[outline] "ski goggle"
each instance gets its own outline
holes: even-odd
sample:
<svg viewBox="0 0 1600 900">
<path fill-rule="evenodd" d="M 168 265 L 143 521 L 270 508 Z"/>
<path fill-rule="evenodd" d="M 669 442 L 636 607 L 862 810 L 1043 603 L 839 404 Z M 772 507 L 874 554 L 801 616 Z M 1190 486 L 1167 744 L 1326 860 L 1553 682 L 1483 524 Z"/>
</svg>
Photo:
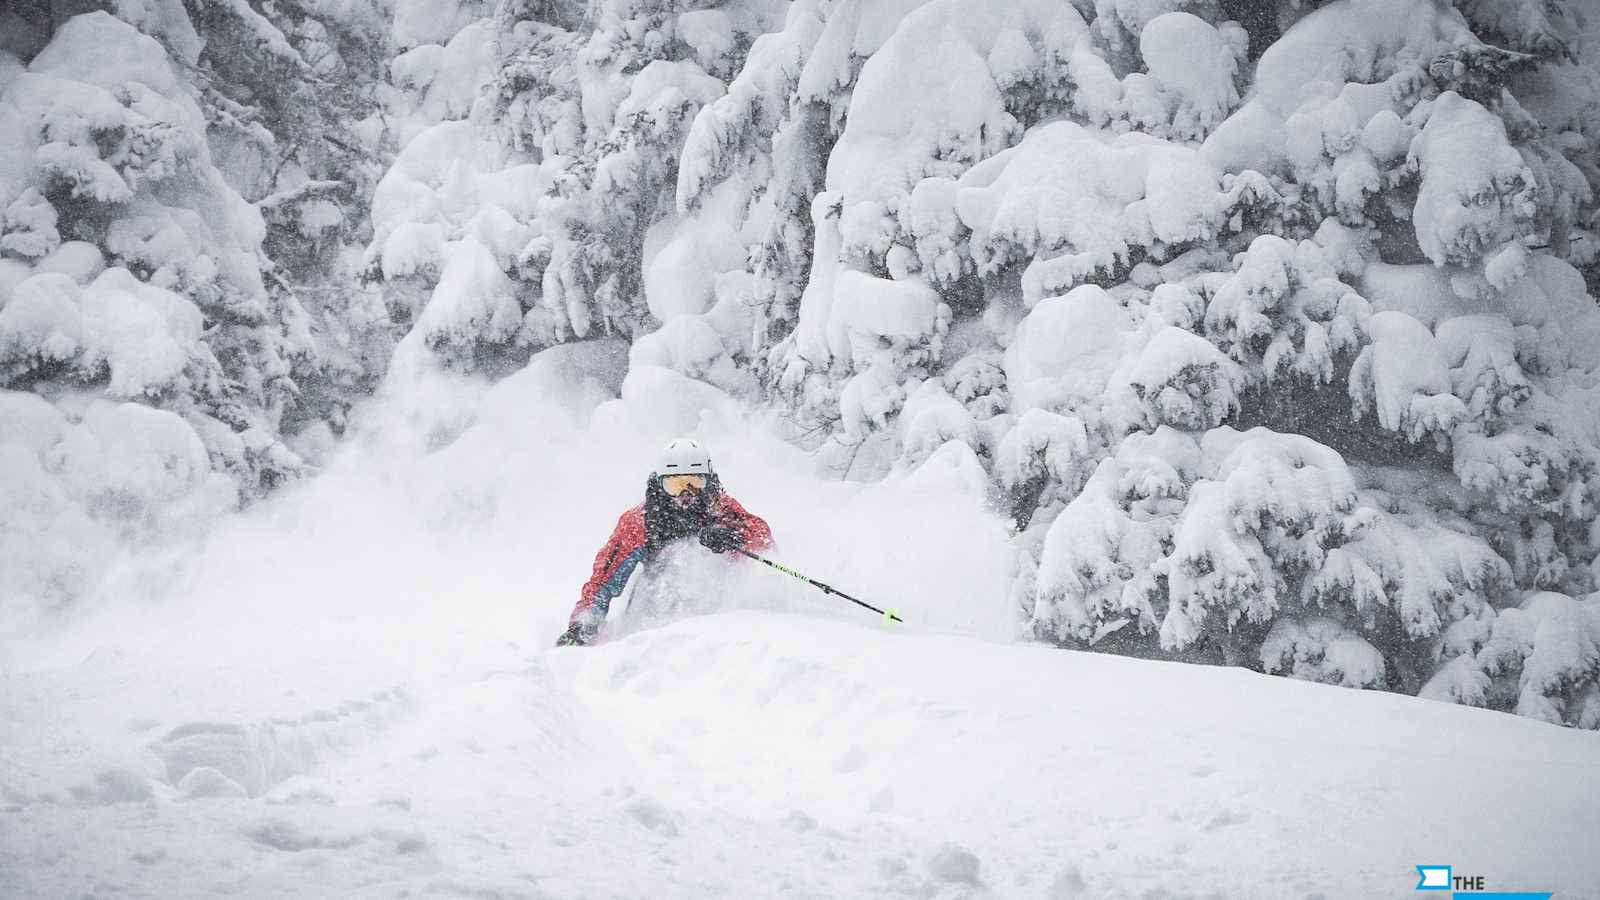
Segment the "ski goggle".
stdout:
<svg viewBox="0 0 1600 900">
<path fill-rule="evenodd" d="M 707 477 L 702 474 L 674 474 L 661 476 L 661 484 L 667 495 L 677 496 L 688 490 L 703 491 L 707 483 Z"/>
</svg>

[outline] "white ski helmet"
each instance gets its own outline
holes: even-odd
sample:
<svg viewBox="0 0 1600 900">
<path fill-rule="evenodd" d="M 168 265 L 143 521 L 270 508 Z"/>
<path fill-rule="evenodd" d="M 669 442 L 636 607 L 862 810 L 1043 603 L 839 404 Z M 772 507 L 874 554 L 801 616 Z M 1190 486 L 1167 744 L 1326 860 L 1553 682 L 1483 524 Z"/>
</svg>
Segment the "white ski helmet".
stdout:
<svg viewBox="0 0 1600 900">
<path fill-rule="evenodd" d="M 692 439 L 682 438 L 671 441 L 661 452 L 654 471 L 656 477 L 677 474 L 700 474 L 708 476 L 712 475 L 713 471 L 709 454 L 702 446 Z"/>
</svg>

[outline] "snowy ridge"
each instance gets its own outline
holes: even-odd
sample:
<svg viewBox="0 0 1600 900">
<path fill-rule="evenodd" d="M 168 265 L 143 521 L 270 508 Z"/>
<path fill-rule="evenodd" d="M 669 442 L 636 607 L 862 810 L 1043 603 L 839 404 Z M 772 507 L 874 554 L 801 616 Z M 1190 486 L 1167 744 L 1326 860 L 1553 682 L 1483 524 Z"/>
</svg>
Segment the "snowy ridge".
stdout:
<svg viewBox="0 0 1600 900">
<path fill-rule="evenodd" d="M 1366 695 L 1244 672 L 996 644 L 770 612 L 736 612 L 679 621 L 588 650 L 538 651 L 521 664 L 427 679 L 413 715 L 367 733 L 359 745 L 252 798 L 223 793 L 184 799 L 170 786 L 86 812 L 69 802 L 13 799 L 5 817 L 16 826 L 0 889 L 56 898 L 86 872 L 128 897 L 205 897 L 225 888 L 254 896 L 388 896 L 403 888 L 445 896 L 637 897 L 706 895 L 1092 897 L 1396 896 L 1412 888 L 1419 859 L 1470 859 L 1498 884 L 1526 884 L 1568 898 L 1593 898 L 1600 871 L 1586 847 L 1600 820 L 1588 798 L 1596 788 L 1595 735 L 1409 698 Z"/>
<path fill-rule="evenodd" d="M 333 709 L 310 712 L 295 718 L 245 724 L 193 722 L 177 726 L 152 745 L 152 750 L 164 763 L 167 781 L 189 797 L 204 791 L 241 792 L 256 797 L 290 777 L 309 772 L 332 756 L 350 752 L 351 745 L 370 738 L 411 709 L 411 700 L 403 690 L 397 688 L 341 704 Z"/>
</svg>

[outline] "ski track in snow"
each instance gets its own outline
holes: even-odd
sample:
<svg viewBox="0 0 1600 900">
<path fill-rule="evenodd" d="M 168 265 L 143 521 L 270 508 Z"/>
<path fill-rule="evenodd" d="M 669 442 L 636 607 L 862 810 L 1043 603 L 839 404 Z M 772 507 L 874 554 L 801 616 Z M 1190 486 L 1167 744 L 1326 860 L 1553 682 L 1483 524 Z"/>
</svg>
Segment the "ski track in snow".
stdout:
<svg viewBox="0 0 1600 900">
<path fill-rule="evenodd" d="M 1490 875 L 1493 884 L 1557 890 L 1560 898 L 1600 897 L 1597 736 L 1473 709 L 1208 668 L 861 626 L 796 614 L 740 611 L 687 619 L 592 648 L 543 650 L 471 645 L 455 666 L 397 656 L 386 672 L 330 652 L 321 665 L 295 660 L 293 687 L 262 666 L 159 666 L 126 651 L 97 655 L 76 666 L 8 676 L 0 704 L 8 735 L 0 762 L 0 896 L 11 897 L 1051 897 L 1409 897 L 1417 862 L 1446 861 Z M 182 710 L 181 720 L 129 719 L 130 710 Z"/>
</svg>

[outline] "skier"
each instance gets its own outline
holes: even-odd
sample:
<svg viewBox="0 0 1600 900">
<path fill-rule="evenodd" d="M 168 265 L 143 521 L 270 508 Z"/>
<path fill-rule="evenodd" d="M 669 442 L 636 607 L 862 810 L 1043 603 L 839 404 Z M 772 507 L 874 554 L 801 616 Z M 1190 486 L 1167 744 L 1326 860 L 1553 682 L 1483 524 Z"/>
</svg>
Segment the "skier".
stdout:
<svg viewBox="0 0 1600 900">
<path fill-rule="evenodd" d="M 692 439 L 677 439 L 666 445 L 647 483 L 644 502 L 623 513 L 612 534 L 595 559 L 592 576 L 582 589 L 580 598 L 571 615 L 567 631 L 558 639 L 557 646 L 588 645 L 595 637 L 613 599 L 622 592 L 638 563 L 654 558 L 666 546 L 687 537 L 696 537 L 704 547 L 718 554 L 740 548 L 755 550 L 769 548 L 773 540 L 767 522 L 745 510 L 733 497 L 723 492 L 707 452 Z"/>
</svg>

